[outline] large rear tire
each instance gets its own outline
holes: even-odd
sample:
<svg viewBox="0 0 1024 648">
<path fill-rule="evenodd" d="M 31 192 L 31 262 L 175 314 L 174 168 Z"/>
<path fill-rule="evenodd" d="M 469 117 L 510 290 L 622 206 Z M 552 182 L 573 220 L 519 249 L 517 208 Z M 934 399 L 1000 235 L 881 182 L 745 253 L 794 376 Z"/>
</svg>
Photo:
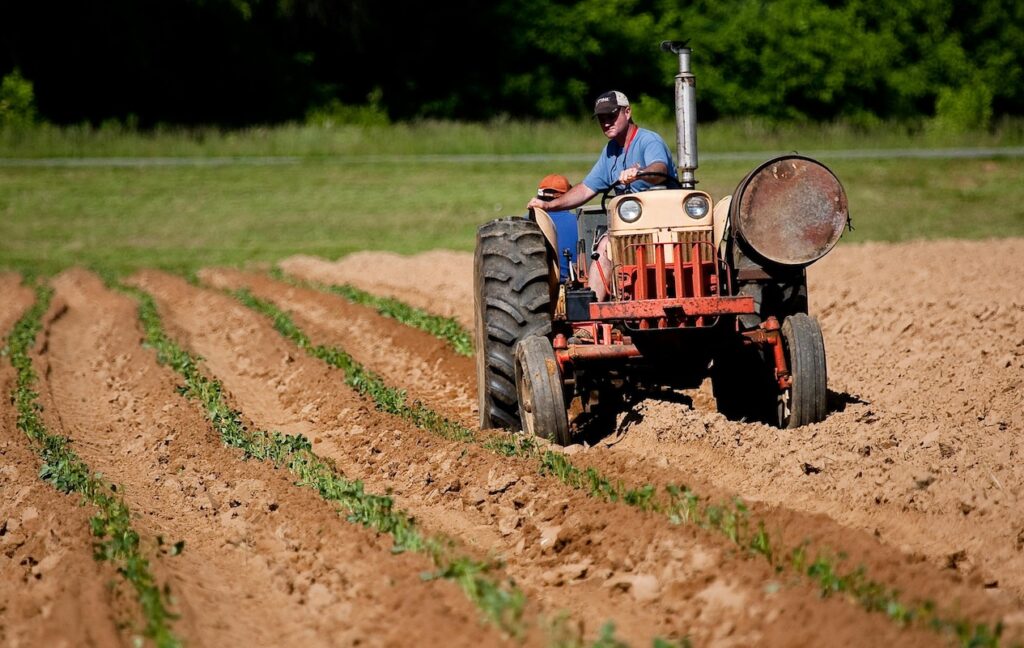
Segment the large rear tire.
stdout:
<svg viewBox="0 0 1024 648">
<path fill-rule="evenodd" d="M 540 228 L 535 222 L 520 218 L 509 218 L 490 222 L 480 227 L 477 236 L 474 268 L 475 320 L 475 337 L 479 411 L 481 429 L 500 427 L 517 430 L 521 428 L 518 397 L 515 382 L 515 350 L 518 342 L 532 335 L 546 336 L 550 334 L 553 307 L 548 246 Z"/>
<path fill-rule="evenodd" d="M 799 313 L 786 317 L 781 328 L 782 340 L 792 382 L 791 387 L 780 392 L 778 404 L 778 426 L 784 428 L 794 428 L 824 420 L 827 414 L 827 368 L 823 336 L 818 322 L 807 314 Z"/>
<path fill-rule="evenodd" d="M 550 440 L 560 445 L 568 445 L 571 441 L 568 424 L 567 410 L 559 367 L 551 343 L 546 337 L 531 336 L 517 343 L 515 360 L 515 376 L 523 432 Z"/>
</svg>

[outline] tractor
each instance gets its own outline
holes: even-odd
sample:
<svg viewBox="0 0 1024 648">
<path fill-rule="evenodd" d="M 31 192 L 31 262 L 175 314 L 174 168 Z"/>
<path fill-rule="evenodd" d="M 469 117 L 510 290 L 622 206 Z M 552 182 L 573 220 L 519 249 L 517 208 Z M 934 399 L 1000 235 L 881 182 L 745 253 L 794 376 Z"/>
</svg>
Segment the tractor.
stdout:
<svg viewBox="0 0 1024 648">
<path fill-rule="evenodd" d="M 573 418 L 597 412 L 623 394 L 648 385 L 664 389 L 694 389 L 709 377 L 718 410 L 728 418 L 792 428 L 822 421 L 828 413 L 826 354 L 820 325 L 808 312 L 806 268 L 833 248 L 850 222 L 845 191 L 836 176 L 820 162 L 795 154 L 768 159 L 745 176 L 732 194 L 715 203 L 709 194 L 697 189 L 696 86 L 686 42 L 666 41 L 660 47 L 678 56 L 675 96 L 678 181 L 635 194 L 616 186 L 603 193 L 601 204 L 578 208 L 578 256 L 567 277 L 559 277 L 559 244 L 551 218 L 539 208 L 525 216 L 494 220 L 478 228 L 474 266 L 476 363 L 481 428 L 521 429 L 564 446 L 573 442 Z M 587 262 L 604 236 L 613 271 L 588 274 Z M 602 281 L 608 296 L 599 302 L 591 287 Z"/>
</svg>

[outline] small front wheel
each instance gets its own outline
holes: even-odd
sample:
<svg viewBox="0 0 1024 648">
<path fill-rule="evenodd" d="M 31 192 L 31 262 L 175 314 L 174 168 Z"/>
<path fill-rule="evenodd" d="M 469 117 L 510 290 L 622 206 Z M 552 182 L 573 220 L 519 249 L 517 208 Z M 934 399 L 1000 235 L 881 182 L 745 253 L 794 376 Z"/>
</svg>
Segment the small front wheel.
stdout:
<svg viewBox="0 0 1024 648">
<path fill-rule="evenodd" d="M 571 443 L 566 406 L 560 370 L 550 341 L 544 336 L 530 336 L 517 343 L 515 357 L 515 375 L 519 404 L 519 412 L 524 432 L 544 438 L 563 446 Z"/>
<path fill-rule="evenodd" d="M 781 328 L 782 340 L 791 378 L 791 387 L 780 392 L 778 403 L 778 425 L 783 428 L 794 428 L 824 420 L 827 413 L 827 374 L 825 350 L 822 332 L 817 321 L 803 312 L 786 317 Z"/>
</svg>

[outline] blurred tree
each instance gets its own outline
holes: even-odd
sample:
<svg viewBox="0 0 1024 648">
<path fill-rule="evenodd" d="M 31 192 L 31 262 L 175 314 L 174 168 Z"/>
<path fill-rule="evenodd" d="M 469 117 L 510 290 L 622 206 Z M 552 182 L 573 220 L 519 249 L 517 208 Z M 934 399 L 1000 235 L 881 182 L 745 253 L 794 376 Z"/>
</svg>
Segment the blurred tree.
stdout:
<svg viewBox="0 0 1024 648">
<path fill-rule="evenodd" d="M 1024 114 L 1024 3 L 1014 0 L 957 3 L 950 0 L 697 0 L 684 4 L 671 0 L 497 0 L 491 3 L 336 0 L 100 0 L 92 2 L 10 0 L 0 4 L 0 76 L 18 67 L 34 83 L 39 114 L 59 123 L 137 118 L 143 127 L 165 122 L 235 125 L 315 118 L 380 119 L 450 118 L 485 119 L 503 115 L 553 117 L 588 115 L 593 96 L 613 87 L 644 101 L 650 111 L 670 110 L 675 60 L 656 49 L 662 38 L 690 38 L 699 83 L 700 112 L 704 118 L 756 115 L 772 119 L 845 119 L 868 123 L 882 119 L 920 119 L 942 113 L 947 123 L 985 123 L 994 116 Z"/>
<path fill-rule="evenodd" d="M 3 77 L 0 83 L 0 129 L 7 128 L 20 128 L 33 124 L 36 117 L 33 84 L 21 75 L 20 71 L 16 67 L 12 72 Z"/>
</svg>

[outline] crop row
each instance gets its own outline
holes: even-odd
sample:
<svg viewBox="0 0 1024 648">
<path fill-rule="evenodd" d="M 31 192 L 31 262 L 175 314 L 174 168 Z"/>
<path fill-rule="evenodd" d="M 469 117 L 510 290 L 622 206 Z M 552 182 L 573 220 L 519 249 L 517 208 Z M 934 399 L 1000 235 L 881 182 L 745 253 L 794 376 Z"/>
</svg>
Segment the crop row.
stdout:
<svg viewBox="0 0 1024 648">
<path fill-rule="evenodd" d="M 569 486 L 604 501 L 617 502 L 667 517 L 672 524 L 694 524 L 723 535 L 738 547 L 769 562 L 778 574 L 789 573 L 809 580 L 824 597 L 842 594 L 867 611 L 880 613 L 901 626 L 917 625 L 957 639 L 963 646 L 997 646 L 1002 632 L 1001 623 L 994 626 L 965 619 L 945 617 L 932 600 L 904 602 L 898 590 L 870 578 L 863 566 L 842 572 L 839 557 L 825 550 L 813 553 L 807 542 L 788 548 L 776 546 L 762 519 L 753 524 L 748 508 L 738 497 L 730 502 L 712 503 L 684 485 L 666 485 L 661 492 L 654 485 L 628 486 L 621 481 L 613 481 L 592 467 L 583 469 L 573 464 L 565 454 L 542 446 L 529 437 L 509 433 L 481 434 L 442 416 L 418 401 L 409 403 L 404 391 L 386 384 L 380 377 L 357 362 L 345 351 L 336 347 L 314 344 L 283 309 L 242 289 L 233 293 L 240 302 L 271 319 L 276 330 L 311 355 L 344 372 L 346 382 L 364 396 L 370 398 L 378 409 L 404 418 L 418 427 L 447 439 L 476 444 L 501 455 L 521 457 L 534 461 L 540 473 L 553 476 Z"/>
<path fill-rule="evenodd" d="M 31 439 L 33 448 L 43 461 L 39 475 L 62 493 L 78 493 L 84 502 L 96 507 L 97 511 L 90 519 L 91 533 L 98 539 L 94 546 L 94 558 L 114 563 L 118 572 L 135 590 L 145 623 L 143 634 L 161 648 L 170 648 L 182 645 L 171 629 L 171 622 L 176 616 L 169 611 L 167 600 L 169 589 L 158 585 L 140 548 L 140 537 L 131 524 L 131 512 L 115 486 L 90 470 L 89 466 L 71 449 L 67 438 L 48 431 L 40 415 L 42 408 L 36 388 L 37 376 L 32 364 L 30 352 L 42 327 L 41 318 L 48 308 L 52 297 L 52 289 L 41 285 L 36 290 L 36 302 L 14 326 L 7 343 L 7 353 L 16 372 L 16 380 L 13 397 L 17 412 L 17 427 Z"/>
<path fill-rule="evenodd" d="M 434 315 L 393 298 L 377 296 L 347 284 L 338 285 L 298 279 L 286 274 L 279 268 L 274 268 L 270 273 L 274 278 L 293 285 L 338 295 L 352 303 L 369 307 L 382 315 L 426 332 L 447 343 L 457 354 L 467 357 L 472 357 L 474 352 L 471 334 L 452 318 Z"/>
<path fill-rule="evenodd" d="M 407 550 L 425 553 L 434 563 L 437 571 L 423 578 L 442 578 L 454 581 L 494 624 L 513 637 L 523 639 L 532 631 L 524 617 L 525 595 L 511 581 L 503 582 L 491 575 L 498 563 L 482 562 L 458 553 L 456 544 L 446 536 L 426 536 L 409 516 L 395 508 L 392 498 L 364 492 L 363 482 L 346 478 L 331 460 L 317 455 L 305 436 L 248 429 L 240 411 L 231 408 L 220 381 L 206 377 L 199 368 L 199 359 L 183 349 L 165 334 L 155 302 L 149 294 L 139 289 L 119 286 L 138 300 L 140 318 L 145 334 L 145 344 L 156 351 L 158 361 L 175 369 L 186 381 L 180 389 L 182 394 L 201 403 L 212 425 L 227 445 L 242 449 L 246 457 L 269 461 L 277 467 L 285 467 L 298 477 L 297 485 L 312 487 L 326 500 L 337 504 L 348 519 L 392 536 L 396 552 Z M 404 408 L 404 395 L 392 393 L 390 398 L 379 390 L 382 384 L 377 376 L 355 363 L 341 350 L 321 348 L 317 356 L 336 367 L 346 367 L 345 380 L 359 393 L 379 398 L 384 410 L 393 414 L 407 414 L 416 424 L 451 431 L 457 428 L 427 408 Z M 551 645 L 573 648 L 585 645 L 577 629 L 562 614 L 548 618 L 539 617 L 535 626 L 548 635 Z M 614 622 L 606 621 L 590 646 L 594 648 L 624 648 L 625 644 L 616 637 Z M 687 639 L 675 642 L 654 637 L 653 648 L 667 648 L 689 646 Z"/>
<path fill-rule="evenodd" d="M 526 631 L 523 615 L 526 597 L 514 584 L 504 583 L 490 575 L 495 565 L 458 554 L 452 542 L 443 536 L 424 536 L 411 517 L 394 507 L 390 497 L 365 492 L 362 481 L 347 479 L 330 461 L 315 454 L 309 440 L 303 436 L 249 429 L 243 421 L 242 414 L 229 406 L 220 381 L 205 377 L 198 367 L 198 360 L 165 335 L 157 309 L 151 297 L 139 289 L 125 287 L 139 302 L 139 314 L 145 333 L 146 344 L 156 351 L 158 361 L 173 368 L 184 378 L 183 395 L 200 403 L 209 421 L 226 445 L 241 449 L 246 457 L 269 462 L 276 467 L 284 467 L 297 477 L 299 485 L 312 488 L 325 500 L 338 506 L 347 519 L 392 536 L 394 551 L 412 551 L 427 554 L 437 568 L 437 572 L 426 577 L 453 580 L 483 612 L 488 619 L 513 637 L 523 637 Z"/>
</svg>

